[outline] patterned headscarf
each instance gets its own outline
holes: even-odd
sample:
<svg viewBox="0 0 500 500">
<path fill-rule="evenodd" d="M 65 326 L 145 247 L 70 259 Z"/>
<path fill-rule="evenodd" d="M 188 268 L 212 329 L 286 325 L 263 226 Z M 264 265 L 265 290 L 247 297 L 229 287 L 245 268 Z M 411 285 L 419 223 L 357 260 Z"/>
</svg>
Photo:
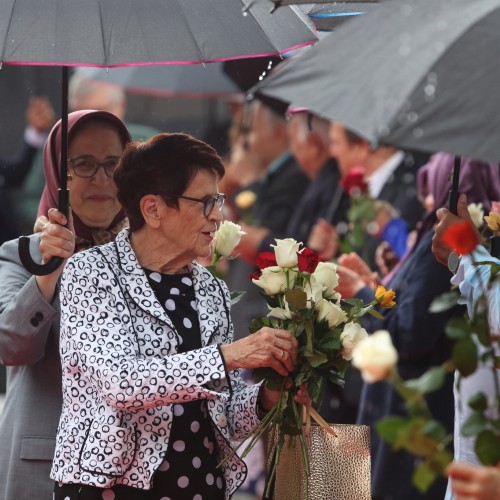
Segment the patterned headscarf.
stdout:
<svg viewBox="0 0 500 500">
<path fill-rule="evenodd" d="M 58 189 L 60 185 L 60 178 L 61 168 L 60 164 L 61 148 L 61 120 L 59 120 L 50 132 L 43 151 L 43 159 L 46 184 L 40 202 L 38 214 L 46 216 L 49 209 L 58 205 Z M 108 228 L 90 228 L 84 224 L 77 214 L 73 212 L 73 218 L 78 251 L 95 245 L 105 243 L 113 240 L 116 235 L 127 223 L 124 211 L 120 210 L 113 220 Z M 124 123 L 116 116 L 106 111 L 86 110 L 73 112 L 68 115 L 68 145 L 81 126 L 90 119 L 98 119 L 110 122 L 116 129 L 119 134 L 123 147 L 131 140 L 130 134 Z"/>
</svg>

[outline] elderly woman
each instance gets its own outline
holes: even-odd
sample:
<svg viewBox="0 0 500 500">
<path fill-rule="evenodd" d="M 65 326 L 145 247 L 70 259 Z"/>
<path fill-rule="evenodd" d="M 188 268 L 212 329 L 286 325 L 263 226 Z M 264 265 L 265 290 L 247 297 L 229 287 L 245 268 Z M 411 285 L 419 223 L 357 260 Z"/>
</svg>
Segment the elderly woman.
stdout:
<svg viewBox="0 0 500 500">
<path fill-rule="evenodd" d="M 47 276 L 32 276 L 22 265 L 18 256 L 18 240 L 5 242 L 0 249 L 0 363 L 7 365 L 8 379 L 7 393 L 0 425 L 0 500 L 36 498 L 43 499 L 52 497 L 53 483 L 49 476 L 54 453 L 56 432 L 62 406 L 61 371 L 59 355 L 59 313 L 58 282 L 63 266 Z M 113 239 L 124 223 L 125 215 L 117 198 L 116 187 L 111 176 L 125 145 L 131 138 L 122 120 L 107 112 L 86 110 L 73 113 L 68 116 L 69 142 L 69 197 L 73 213 L 74 231 L 61 225 L 66 223 L 66 218 L 55 208 L 60 177 L 61 123 L 57 123 L 51 131 L 44 148 L 44 167 L 46 184 L 40 205 L 37 234 L 31 236 L 32 251 L 37 251 L 37 259 L 46 261 L 55 255 L 66 259 L 74 253 L 76 231 L 76 251 Z"/>
<path fill-rule="evenodd" d="M 61 352 L 63 371 L 63 407 L 51 477 L 56 480 L 55 499 L 229 499 L 245 478 L 246 466 L 237 455 L 231 455 L 230 441 L 244 438 L 259 422 L 259 417 L 277 401 L 279 394 L 260 385 L 246 386 L 239 377 L 239 368 L 272 367 L 285 376 L 292 370 L 296 359 L 297 341 L 289 332 L 266 328 L 232 344 L 233 328 L 230 317 L 230 298 L 226 285 L 194 260 L 209 255 L 224 200 L 216 185 L 224 173 L 220 158 L 210 146 L 186 134 L 160 134 L 142 143 L 131 143 L 126 149 L 114 176 L 120 200 L 129 218 L 130 228 L 121 232 L 113 243 L 78 254 L 68 261 L 61 283 Z M 307 395 L 300 391 L 295 397 L 298 402 L 306 402 Z"/>
</svg>

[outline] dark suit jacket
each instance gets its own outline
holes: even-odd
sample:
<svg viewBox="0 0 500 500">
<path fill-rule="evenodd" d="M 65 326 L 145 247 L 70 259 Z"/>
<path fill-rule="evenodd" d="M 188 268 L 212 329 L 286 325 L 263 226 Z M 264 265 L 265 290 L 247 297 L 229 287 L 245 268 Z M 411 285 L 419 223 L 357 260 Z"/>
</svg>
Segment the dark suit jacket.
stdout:
<svg viewBox="0 0 500 500">
<path fill-rule="evenodd" d="M 434 231 L 429 229 L 421 238 L 412 252 L 395 275 L 389 285 L 396 293 L 397 308 L 384 311 L 385 320 L 379 320 L 368 315 L 364 319 L 364 325 L 369 333 L 382 329 L 388 330 L 399 356 L 398 371 L 403 379 L 417 378 L 432 366 L 438 365 L 449 359 L 452 345 L 444 331 L 445 324 L 451 317 L 463 314 L 461 306 L 439 314 L 432 314 L 428 312 L 432 300 L 450 289 L 450 273 L 447 267 L 437 262 L 431 251 L 431 242 Z M 372 426 L 372 495 L 379 497 L 410 500 L 421 499 L 443 499 L 446 488 L 446 481 L 437 482 L 433 490 L 422 496 L 410 485 L 416 458 L 404 452 L 394 453 L 382 442 L 373 428 L 374 423 L 385 416 L 405 414 L 403 403 L 388 383 L 381 382 L 372 384 L 364 384 L 358 416 L 358 423 Z M 451 373 L 443 388 L 428 395 L 427 401 L 434 418 L 444 424 L 448 431 L 452 433 L 454 412 L 452 387 L 453 381 Z M 367 302 L 373 300 L 373 290 L 364 288 L 357 296 Z"/>
</svg>

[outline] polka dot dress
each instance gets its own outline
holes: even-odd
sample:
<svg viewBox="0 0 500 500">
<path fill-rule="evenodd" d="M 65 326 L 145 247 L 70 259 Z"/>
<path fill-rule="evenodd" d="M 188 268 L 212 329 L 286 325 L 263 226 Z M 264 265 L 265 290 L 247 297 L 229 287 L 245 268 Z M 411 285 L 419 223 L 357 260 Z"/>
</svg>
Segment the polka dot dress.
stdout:
<svg viewBox="0 0 500 500">
<path fill-rule="evenodd" d="M 222 471 L 216 467 L 218 463 L 215 447 L 215 435 L 204 401 L 194 401 L 187 403 L 173 405 L 174 417 L 166 456 L 153 478 L 153 488 L 149 490 L 141 490 L 121 485 L 106 489 L 88 486 L 55 483 L 54 500 L 215 500 L 224 500 L 225 485 Z M 173 275 L 162 274 L 145 269 L 150 284 L 160 302 L 167 312 L 179 335 L 179 353 L 201 348 L 200 333 L 194 289 L 189 273 Z"/>
</svg>

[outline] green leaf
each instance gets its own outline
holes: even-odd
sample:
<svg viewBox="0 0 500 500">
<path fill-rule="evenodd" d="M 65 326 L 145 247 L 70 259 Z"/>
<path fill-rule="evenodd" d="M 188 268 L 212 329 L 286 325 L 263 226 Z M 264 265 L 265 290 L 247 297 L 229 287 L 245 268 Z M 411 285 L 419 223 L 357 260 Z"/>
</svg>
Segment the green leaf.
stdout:
<svg viewBox="0 0 500 500">
<path fill-rule="evenodd" d="M 232 305 L 234 305 L 238 303 L 244 295 L 247 292 L 243 291 L 234 291 L 230 293 L 231 306 Z"/>
<path fill-rule="evenodd" d="M 318 352 L 314 352 L 313 354 L 308 354 L 304 356 L 312 367 L 317 367 L 327 362 L 328 358 L 326 354 Z"/>
<path fill-rule="evenodd" d="M 369 309 L 368 308 L 367 313 L 373 316 L 378 319 L 384 320 L 385 318 L 380 312 L 374 309 Z"/>
<path fill-rule="evenodd" d="M 389 444 L 394 444 L 402 432 L 406 431 L 408 428 L 408 421 L 406 418 L 394 416 L 390 416 L 382 419 L 375 423 L 375 426 L 377 431 L 383 440 Z"/>
<path fill-rule="evenodd" d="M 475 372 L 478 363 L 477 356 L 477 348 L 475 343 L 469 336 L 456 342 L 452 351 L 452 360 L 461 375 L 465 377 Z"/>
<path fill-rule="evenodd" d="M 467 337 L 470 333 L 470 326 L 468 322 L 464 317 L 460 318 L 456 317 L 451 319 L 446 323 L 445 330 L 446 334 L 450 339 L 454 339 L 458 340 Z"/>
<path fill-rule="evenodd" d="M 270 325 L 266 325 L 266 322 L 267 318 L 263 319 L 264 318 L 256 318 L 252 319 L 248 327 L 250 333 L 254 333 L 261 329 L 264 326 L 268 326 Z"/>
<path fill-rule="evenodd" d="M 488 405 L 488 401 L 487 397 L 483 392 L 479 392 L 474 395 L 469 399 L 468 404 L 471 409 L 478 411 L 484 411 L 487 409 Z"/>
<path fill-rule="evenodd" d="M 297 311 L 301 309 L 306 308 L 307 304 L 307 294 L 303 290 L 299 289 L 294 289 L 289 291 L 284 295 L 292 311 Z"/>
<path fill-rule="evenodd" d="M 487 426 L 487 420 L 483 413 L 475 412 L 470 415 L 463 423 L 461 427 L 461 434 L 466 437 L 471 436 L 478 434 L 484 430 Z"/>
<path fill-rule="evenodd" d="M 475 444 L 475 450 L 476 454 L 483 465 L 493 466 L 500 462 L 500 439 L 499 435 L 490 430 L 485 430 L 478 434 Z"/>
<path fill-rule="evenodd" d="M 444 293 L 439 296 L 433 300 L 429 308 L 429 312 L 434 313 L 438 313 L 446 311 L 456 306 L 458 302 L 459 297 L 459 293 L 456 291 L 451 291 Z"/>
<path fill-rule="evenodd" d="M 428 393 L 436 390 L 442 387 L 444 382 L 446 373 L 443 367 L 433 367 L 426 371 L 422 376 L 417 379 L 405 381 L 404 385 L 409 389 L 418 391 L 422 393 Z"/>
<path fill-rule="evenodd" d="M 418 491 L 420 491 L 422 494 L 426 493 L 429 488 L 435 481 L 439 475 L 433 470 L 431 466 L 430 461 L 427 460 L 420 463 L 414 471 L 412 478 L 412 483 Z"/>
</svg>

